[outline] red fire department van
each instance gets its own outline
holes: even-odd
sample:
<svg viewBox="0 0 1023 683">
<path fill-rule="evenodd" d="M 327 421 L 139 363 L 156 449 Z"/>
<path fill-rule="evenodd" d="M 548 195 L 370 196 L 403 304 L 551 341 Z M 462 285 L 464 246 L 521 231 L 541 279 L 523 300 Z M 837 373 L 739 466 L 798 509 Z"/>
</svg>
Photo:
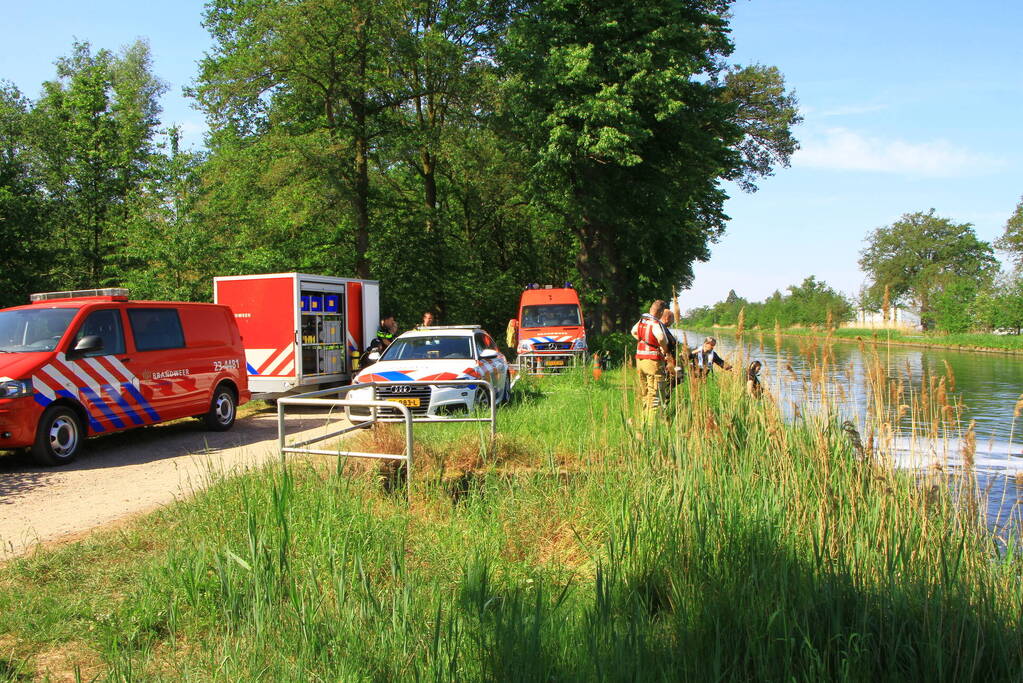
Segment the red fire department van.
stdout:
<svg viewBox="0 0 1023 683">
<path fill-rule="evenodd" d="M 295 273 L 277 273 L 218 277 L 214 279 L 214 302 L 228 306 L 233 312 L 243 339 L 250 387 L 255 398 L 273 398 L 300 388 L 324 384 L 337 384 L 350 381 L 357 359 L 377 330 L 379 323 L 379 283 L 375 281 Z"/>
<path fill-rule="evenodd" d="M 30 448 L 34 458 L 47 466 L 69 463 L 80 451 L 85 437 L 186 417 L 201 417 L 210 430 L 223 431 L 233 426 L 237 407 L 250 399 L 240 334 L 228 307 L 211 304 L 129 300 L 122 288 L 34 294 L 29 305 L 0 310 L 0 449 Z"/>
<path fill-rule="evenodd" d="M 517 352 L 520 372 L 532 374 L 552 374 L 577 364 L 586 354 L 587 346 L 582 313 L 577 291 L 566 283 L 565 287 L 530 285 L 521 294 L 517 324 Z"/>
</svg>

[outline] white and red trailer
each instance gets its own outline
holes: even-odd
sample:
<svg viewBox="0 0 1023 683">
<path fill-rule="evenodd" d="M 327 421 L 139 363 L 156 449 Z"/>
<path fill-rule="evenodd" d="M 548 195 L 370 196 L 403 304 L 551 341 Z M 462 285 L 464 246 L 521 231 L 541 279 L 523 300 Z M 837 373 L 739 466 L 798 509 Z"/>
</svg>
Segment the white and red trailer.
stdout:
<svg viewBox="0 0 1023 683">
<path fill-rule="evenodd" d="M 240 331 L 245 352 L 250 390 L 255 398 L 272 398 L 304 387 L 348 382 L 354 374 L 353 353 L 362 352 L 379 326 L 379 285 L 377 281 L 294 273 L 279 273 L 214 277 L 214 302 L 231 307 Z"/>
</svg>

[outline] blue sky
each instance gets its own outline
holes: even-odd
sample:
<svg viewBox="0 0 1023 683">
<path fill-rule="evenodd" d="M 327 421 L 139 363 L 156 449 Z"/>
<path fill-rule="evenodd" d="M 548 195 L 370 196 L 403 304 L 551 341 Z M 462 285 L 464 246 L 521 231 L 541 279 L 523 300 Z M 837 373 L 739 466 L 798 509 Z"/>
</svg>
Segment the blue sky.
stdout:
<svg viewBox="0 0 1023 683">
<path fill-rule="evenodd" d="M 1023 40 L 1023 1 L 997 0 L 979 5 L 939 0 L 829 2 L 824 0 L 739 0 L 734 7 L 735 62 L 777 65 L 798 96 L 805 120 L 795 133 L 803 145 L 790 167 L 761 182 L 757 194 L 744 194 L 735 189 L 726 209 L 733 221 L 707 264 L 697 264 L 693 289 L 683 293 L 683 308 L 711 303 L 724 297 L 730 287 L 749 299 L 759 299 L 813 274 L 845 293 L 855 293 L 864 281 L 856 262 L 866 234 L 908 212 L 936 209 L 939 214 L 974 224 L 981 239 L 996 239 L 1023 192 Z M 195 0 L 164 3 L 46 0 L 30 3 L 4 1 L 0 78 L 14 82 L 25 94 L 35 98 L 43 81 L 54 76 L 53 61 L 69 52 L 73 38 L 90 41 L 95 47 L 117 48 L 140 37 L 150 40 L 156 72 L 171 88 L 163 100 L 165 124 L 180 124 L 188 144 L 202 144 L 203 118 L 180 93 L 196 74 L 196 63 L 211 43 L 200 23 L 203 3 Z"/>
</svg>

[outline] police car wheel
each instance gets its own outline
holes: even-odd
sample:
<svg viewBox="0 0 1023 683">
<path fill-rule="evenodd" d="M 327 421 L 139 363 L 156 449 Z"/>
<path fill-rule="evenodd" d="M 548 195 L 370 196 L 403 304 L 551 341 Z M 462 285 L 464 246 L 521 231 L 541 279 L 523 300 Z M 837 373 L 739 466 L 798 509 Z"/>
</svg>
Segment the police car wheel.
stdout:
<svg viewBox="0 0 1023 683">
<path fill-rule="evenodd" d="M 490 393 L 485 387 L 479 387 L 476 391 L 473 404 L 473 409 L 477 411 L 484 411 L 489 413 L 490 407 Z"/>
<path fill-rule="evenodd" d="M 80 418 L 74 410 L 66 406 L 56 405 L 45 409 L 38 426 L 35 441 L 30 450 L 34 459 L 41 464 L 49 466 L 63 465 L 72 462 L 80 451 L 85 437 L 85 432 Z"/>
<path fill-rule="evenodd" d="M 225 385 L 219 385 L 214 392 L 209 409 L 204 418 L 205 427 L 212 431 L 227 431 L 233 426 L 236 416 L 236 400 L 233 390 Z"/>
</svg>

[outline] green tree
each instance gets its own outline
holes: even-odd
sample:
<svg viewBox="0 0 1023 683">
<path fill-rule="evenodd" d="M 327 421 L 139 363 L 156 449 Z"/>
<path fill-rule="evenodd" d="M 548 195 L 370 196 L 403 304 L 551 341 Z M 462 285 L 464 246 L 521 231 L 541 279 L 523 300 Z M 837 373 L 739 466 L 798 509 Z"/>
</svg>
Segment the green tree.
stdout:
<svg viewBox="0 0 1023 683">
<path fill-rule="evenodd" d="M 995 242 L 995 246 L 1008 254 L 1018 268 L 1023 266 L 1023 199 L 1022 197 L 1006 224 L 1002 236 Z"/>
<path fill-rule="evenodd" d="M 778 71 L 759 67 L 729 71 L 723 61 L 731 52 L 727 21 L 728 2 L 716 0 L 659 0 L 624 6 L 619 1 L 541 0 L 516 16 L 499 57 L 506 74 L 506 110 L 509 128 L 532 154 L 531 198 L 561 219 L 567 240 L 573 240 L 584 295 L 599 309 L 603 331 L 618 327 L 633 316 L 640 301 L 657 296 L 671 283 L 688 284 L 692 277 L 692 262 L 709 258 L 708 247 L 724 230 L 722 180 L 734 180 L 751 189 L 755 177 L 769 172 L 773 163 L 785 163 L 796 145 L 788 130 L 799 120 L 794 98 L 786 94 Z"/>
<path fill-rule="evenodd" d="M 163 153 L 154 155 L 146 181 L 118 236 L 118 258 L 122 267 L 122 281 L 137 298 L 202 301 L 211 299 L 212 277 L 222 264 L 220 256 L 225 246 L 223 239 L 202 229 L 202 213 L 198 205 L 203 154 L 180 150 L 180 129 L 173 127 L 167 131 Z"/>
<path fill-rule="evenodd" d="M 1023 326 L 1023 277 L 1018 270 L 1008 274 L 1003 274 L 990 285 L 983 288 L 978 292 L 973 305 L 975 322 L 988 330 L 1004 330 L 1019 334 Z"/>
<path fill-rule="evenodd" d="M 286 4 L 267 0 L 215 0 L 207 5 L 205 20 L 214 40 L 214 48 L 203 61 L 195 93 L 211 121 L 214 145 L 234 145 L 248 150 L 265 163 L 245 163 L 244 167 L 258 174 L 250 180 L 294 189 L 300 184 L 323 199 L 313 208 L 325 214 L 322 219 L 340 228 L 334 248 L 352 247 L 356 272 L 361 278 L 372 275 L 369 256 L 374 193 L 371 176 L 372 158 L 379 140 L 397 125 L 396 110 L 408 104 L 416 93 L 396 70 L 405 37 L 402 7 L 396 0 L 302 0 Z"/>
<path fill-rule="evenodd" d="M 0 83 L 0 244 L 4 245 L 3 266 L 0 270 L 0 307 L 27 303 L 27 295 L 33 291 L 45 290 L 48 286 L 45 276 L 46 253 L 53 243 L 48 238 L 44 197 L 32 163 L 32 152 L 28 130 L 29 102 L 12 84 Z"/>
<path fill-rule="evenodd" d="M 61 286 L 71 288 L 116 284 L 119 274 L 110 235 L 123 229 L 148 171 L 159 113 L 158 97 L 166 88 L 152 73 L 149 45 L 140 40 L 116 55 L 104 49 L 93 53 L 88 42 L 75 42 L 71 55 L 57 61 L 57 79 L 44 83 L 42 96 L 33 109 L 33 145 L 38 157 L 37 167 L 46 192 L 53 237 L 50 277 Z"/>
<path fill-rule="evenodd" d="M 861 251 L 859 265 L 871 280 L 866 294 L 875 305 L 880 302 L 885 286 L 890 286 L 892 304 L 899 304 L 911 301 L 919 307 L 925 328 L 932 326 L 934 298 L 947 286 L 959 280 L 972 282 L 979 286 L 990 280 L 999 268 L 989 244 L 978 239 L 970 223 L 960 224 L 938 216 L 932 209 L 927 213 L 919 212 L 905 215 L 891 225 L 876 229 L 867 237 L 867 246 Z"/>
<path fill-rule="evenodd" d="M 974 327 L 976 318 L 975 301 L 978 294 L 978 282 L 971 280 L 957 279 L 948 283 L 938 294 L 935 298 L 933 316 L 934 323 L 938 330 L 952 334 L 968 332 Z"/>
</svg>

